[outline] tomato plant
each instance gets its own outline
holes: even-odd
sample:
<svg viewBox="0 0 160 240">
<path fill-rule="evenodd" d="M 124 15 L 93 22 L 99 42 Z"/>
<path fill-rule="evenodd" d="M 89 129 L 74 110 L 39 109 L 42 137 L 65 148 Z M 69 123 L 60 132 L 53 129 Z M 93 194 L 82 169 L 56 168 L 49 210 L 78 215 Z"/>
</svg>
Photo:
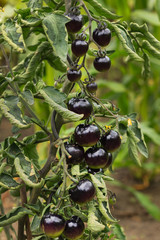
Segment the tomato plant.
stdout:
<svg viewBox="0 0 160 240">
<path fill-rule="evenodd" d="M 147 26 L 117 21 L 121 17 L 104 8 L 97 0 L 59 1 L 25 0 L 27 7 L 22 9 L 17 9 L 10 18 L 4 17 L 0 25 L 0 45 L 7 67 L 7 71 L 0 74 L 0 107 L 2 115 L 11 122 L 13 135 L 6 138 L 0 145 L 0 190 L 1 194 L 7 191 L 17 191 L 20 204 L 10 212 L 0 217 L 0 226 L 5 228 L 7 239 L 10 239 L 11 224 L 18 221 L 17 240 L 31 239 L 35 240 L 55 238 L 64 239 L 100 239 L 104 240 L 108 239 L 119 238 L 117 231 L 125 238 L 122 230 L 110 210 L 106 180 L 113 180 L 108 176 L 108 172 L 122 144 L 127 144 L 130 157 L 140 165 L 138 151 L 147 158 L 148 152 L 135 112 L 127 115 L 121 115 L 118 107 L 108 100 L 104 101 L 96 97 L 97 83 L 96 85 L 97 75 L 90 72 L 88 58 L 91 57 L 95 73 L 111 71 L 112 54 L 116 52 L 107 50 L 108 44 L 112 42 L 112 38 L 117 37 L 122 44 L 129 59 L 143 65 L 143 74 L 145 78 L 148 73 L 149 59 L 147 52 L 155 53 L 152 48 L 160 48 L 160 43 L 148 30 Z M 44 144 L 46 141 L 49 147 L 48 158 L 42 163 L 40 162 L 36 146 L 40 143 Z M 57 79 L 48 85 L 44 79 L 47 63 L 54 69 Z M 20 139 L 21 130 L 34 125 L 39 127 L 33 134 Z M 62 126 L 69 122 L 75 128 L 70 135 L 63 137 Z M 37 101 L 45 106 L 50 113 L 47 120 L 43 116 L 45 111 L 42 106 L 39 110 L 41 114 L 37 114 L 35 105 Z M 8 55 L 7 49 L 17 55 L 16 63 L 12 58 L 12 54 Z M 93 27 L 97 23 L 97 28 Z"/>
</svg>

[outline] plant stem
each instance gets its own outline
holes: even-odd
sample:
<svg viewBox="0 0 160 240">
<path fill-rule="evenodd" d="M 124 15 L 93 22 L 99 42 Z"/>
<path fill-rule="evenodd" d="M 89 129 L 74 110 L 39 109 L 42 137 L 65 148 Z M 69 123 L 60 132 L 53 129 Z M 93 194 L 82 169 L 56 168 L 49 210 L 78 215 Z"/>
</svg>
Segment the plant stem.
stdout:
<svg viewBox="0 0 160 240">
<path fill-rule="evenodd" d="M 89 24 L 88 25 L 83 31 L 84 33 L 88 28 L 89 30 L 89 44 L 92 42 L 94 42 L 97 46 L 99 49 L 100 51 L 101 47 L 93 40 L 92 35 L 92 21 L 94 21 L 98 22 L 100 21 L 92 17 L 89 11 L 86 6 L 82 0 L 79 0 L 80 3 L 87 14 L 89 20 Z"/>
<path fill-rule="evenodd" d="M 56 115 L 56 111 L 54 110 L 52 114 L 51 123 L 52 132 L 55 139 L 55 140 L 59 139 L 59 136 L 56 129 L 55 119 Z"/>
<path fill-rule="evenodd" d="M 31 240 L 32 238 L 31 230 L 30 227 L 29 216 L 27 215 L 26 214 L 23 218 L 19 219 L 18 224 L 18 240 L 21 240 L 25 238 L 24 233 L 24 225 L 26 225 L 26 228 L 27 240 Z M 22 180 L 23 187 L 22 185 L 22 189 L 21 187 L 20 192 L 21 202 L 22 205 L 23 207 L 25 203 L 27 203 L 26 187 L 26 186 Z"/>
<path fill-rule="evenodd" d="M 72 1 L 70 0 L 65 0 L 65 5 L 66 15 L 68 13 L 70 8 L 71 8 L 71 5 Z"/>
</svg>

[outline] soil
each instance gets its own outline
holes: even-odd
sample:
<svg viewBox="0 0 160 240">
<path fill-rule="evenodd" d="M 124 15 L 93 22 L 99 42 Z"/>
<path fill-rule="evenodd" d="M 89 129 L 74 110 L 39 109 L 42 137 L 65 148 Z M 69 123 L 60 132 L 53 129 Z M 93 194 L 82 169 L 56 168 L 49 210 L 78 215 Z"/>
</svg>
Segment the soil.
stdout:
<svg viewBox="0 0 160 240">
<path fill-rule="evenodd" d="M 160 223 L 153 219 L 148 213 L 140 204 L 132 194 L 126 190 L 116 186 L 112 185 L 107 182 L 107 186 L 109 190 L 116 194 L 117 200 L 115 206 L 111 208 L 112 214 L 115 217 L 119 220 L 119 224 L 123 227 L 126 235 L 127 240 L 160 240 Z M 160 180 L 160 176 L 157 176 L 147 188 L 141 191 L 149 196 L 153 203 L 155 203 L 160 209 L 160 196 L 159 192 Z M 130 172 L 128 168 L 126 169 L 121 169 L 115 170 L 112 176 L 115 179 L 120 181 L 125 184 L 129 186 L 134 186 L 138 183 Z M 4 206 L 5 213 L 11 210 L 16 204 L 16 198 L 10 196 L 8 191 L 2 195 L 2 199 Z M 0 127 L 0 141 L 4 140 L 11 132 L 11 127 L 7 120 L 2 119 Z M 32 133 L 34 129 L 24 130 L 21 137 Z M 0 234 L 0 240 L 5 240 L 7 239 L 3 230 Z"/>
<path fill-rule="evenodd" d="M 160 222 L 156 221 L 141 205 L 137 199 L 129 192 L 123 188 L 112 185 L 107 184 L 108 187 L 112 192 L 116 194 L 116 199 L 117 199 L 116 203 L 112 209 L 112 215 L 118 219 L 119 219 L 119 223 L 123 228 L 126 235 L 127 240 L 160 240 Z M 149 196 L 150 200 L 160 208 L 160 196 L 159 192 L 160 180 L 160 176 L 157 176 L 148 187 L 141 192 Z M 114 179 L 118 180 L 127 185 L 128 186 L 133 186 L 137 185 L 137 181 L 133 177 L 128 169 L 117 169 L 113 174 Z"/>
</svg>

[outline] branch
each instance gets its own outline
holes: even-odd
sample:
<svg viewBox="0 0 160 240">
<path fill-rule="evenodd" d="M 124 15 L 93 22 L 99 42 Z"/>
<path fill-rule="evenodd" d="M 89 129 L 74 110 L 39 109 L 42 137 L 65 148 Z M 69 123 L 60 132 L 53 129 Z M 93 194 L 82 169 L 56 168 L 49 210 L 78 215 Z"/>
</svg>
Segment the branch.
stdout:
<svg viewBox="0 0 160 240">
<path fill-rule="evenodd" d="M 24 232 L 24 225 L 26 225 L 26 228 L 27 240 L 31 240 L 32 238 L 31 230 L 30 227 L 29 216 L 27 215 L 26 214 L 23 218 L 19 219 L 18 224 L 18 240 L 22 240 L 25 239 Z M 25 204 L 26 202 L 27 204 L 26 186 L 22 180 L 23 187 L 22 185 L 22 188 L 20 190 L 21 203 L 23 207 Z"/>
<path fill-rule="evenodd" d="M 68 13 L 70 8 L 71 8 L 72 1 L 70 0 L 65 0 L 65 7 L 66 13 Z"/>
</svg>

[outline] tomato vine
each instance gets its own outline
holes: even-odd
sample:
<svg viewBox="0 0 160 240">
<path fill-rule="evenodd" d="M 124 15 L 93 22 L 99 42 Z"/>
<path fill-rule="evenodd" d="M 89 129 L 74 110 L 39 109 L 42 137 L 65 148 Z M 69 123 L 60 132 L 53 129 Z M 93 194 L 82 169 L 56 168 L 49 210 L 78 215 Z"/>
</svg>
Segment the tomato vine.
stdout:
<svg viewBox="0 0 160 240">
<path fill-rule="evenodd" d="M 112 102 L 97 98 L 97 74 L 91 74 L 88 61 L 90 55 L 95 72 L 105 72 L 112 68 L 111 64 L 112 54 L 116 50 L 106 51 L 113 37 L 117 37 L 122 44 L 129 59 L 143 64 L 145 77 L 149 75 L 149 71 L 145 68 L 149 65 L 149 58 L 146 49 L 155 54 L 152 47 L 159 48 L 159 42 L 149 33 L 147 28 L 133 24 L 129 26 L 119 20 L 120 17 L 106 9 L 97 0 L 57 1 L 26 0 L 27 7 L 23 9 L 17 9 L 11 18 L 5 18 L 0 25 L 0 45 L 7 67 L 7 71 L 0 74 L 0 108 L 2 113 L 12 124 L 13 135 L 2 141 L 0 149 L 0 192 L 13 191 L 18 194 L 21 204 L 9 213 L 0 217 L 0 226 L 4 227 L 7 239 L 10 239 L 11 224 L 18 221 L 18 232 L 16 236 L 18 240 L 45 240 L 53 238 L 61 239 L 82 239 L 86 240 L 97 239 L 125 239 L 123 231 L 111 213 L 109 203 L 112 197 L 114 203 L 115 198 L 111 191 L 107 189 L 107 181 L 113 180 L 108 174 L 122 144 L 128 144 L 128 151 L 133 160 L 140 165 L 138 151 L 147 157 L 148 153 L 144 138 L 136 118 L 136 114 L 120 115 L 120 110 Z M 42 163 L 38 160 L 37 144 L 47 142 L 49 147 L 48 158 Z M 54 82 L 48 84 L 44 79 L 47 63 L 59 74 Z M 18 133 L 23 129 L 31 127 L 33 125 L 41 129 L 30 136 L 20 139 Z M 62 135 L 62 126 L 69 122 L 75 129 L 67 136 Z M 146 41 L 152 42 L 153 47 L 146 43 L 140 44 L 140 38 L 136 38 L 139 32 Z M 17 52 L 19 55 L 15 66 L 12 58 L 12 52 Z M 43 115 L 46 107 L 50 111 L 47 121 Z M 37 101 L 40 107 L 41 115 L 37 114 L 36 105 Z M 7 49 L 11 50 L 11 57 L 8 56 Z M 121 238 L 116 234 L 119 230 Z M 104 117 L 107 123 L 103 121 Z"/>
</svg>

